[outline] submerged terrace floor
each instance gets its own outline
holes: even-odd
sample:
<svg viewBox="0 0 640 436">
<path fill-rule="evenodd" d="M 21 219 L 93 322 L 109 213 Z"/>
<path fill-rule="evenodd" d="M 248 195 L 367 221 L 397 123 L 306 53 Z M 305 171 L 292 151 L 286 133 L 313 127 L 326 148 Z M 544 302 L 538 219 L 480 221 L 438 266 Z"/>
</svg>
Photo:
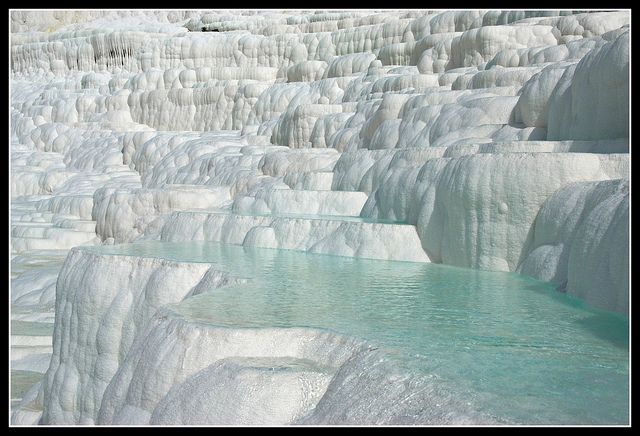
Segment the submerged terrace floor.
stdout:
<svg viewBox="0 0 640 436">
<path fill-rule="evenodd" d="M 575 298 L 556 291 L 551 285 L 518 274 L 475 270 L 425 263 L 380 261 L 203 242 L 176 243 L 148 241 L 134 244 L 84 247 L 80 249 L 105 254 L 165 258 L 170 260 L 211 263 L 235 276 L 249 279 L 246 283 L 223 287 L 192 297 L 172 306 L 172 310 L 192 322 L 232 328 L 295 327 L 323 329 L 362 339 L 382 351 L 406 370 L 434 377 L 455 395 L 462 396 L 473 409 L 502 421 L 526 424 L 627 424 L 629 420 L 629 321 L 627 317 L 591 308 Z"/>
</svg>

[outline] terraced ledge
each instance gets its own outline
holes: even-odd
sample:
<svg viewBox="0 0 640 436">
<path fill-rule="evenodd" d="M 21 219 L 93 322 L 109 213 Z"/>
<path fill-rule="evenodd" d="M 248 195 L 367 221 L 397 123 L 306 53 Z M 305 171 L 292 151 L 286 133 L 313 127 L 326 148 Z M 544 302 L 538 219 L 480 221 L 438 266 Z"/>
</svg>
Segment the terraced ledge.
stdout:
<svg viewBox="0 0 640 436">
<path fill-rule="evenodd" d="M 58 278 L 56 305 L 56 326 L 53 337 L 53 356 L 43 384 L 43 423 L 55 424 L 74 423 L 93 423 L 104 391 L 125 357 L 132 343 L 158 309 L 168 303 L 229 283 L 232 279 L 209 264 L 180 262 L 154 258 L 97 254 L 85 249 L 75 248 L 70 251 Z"/>
<path fill-rule="evenodd" d="M 429 259 L 422 247 L 414 225 L 354 221 L 337 218 L 320 218 L 316 219 L 272 216 L 241 215 L 217 212 L 175 212 L 169 216 L 161 231 L 161 240 L 170 242 L 191 241 L 214 241 L 237 245 L 306 251 L 312 253 L 359 257 L 373 259 L 421 262 L 428 262 Z"/>
<path fill-rule="evenodd" d="M 154 318 L 147 332 L 136 339 L 127 358 L 106 390 L 98 416 L 97 424 L 130 423 L 160 425 L 209 425 L 258 424 L 262 425 L 348 423 L 367 422 L 468 424 L 473 422 L 490 423 L 496 421 L 462 405 L 430 379 L 399 371 L 390 360 L 364 342 L 335 333 L 309 328 L 227 328 L 192 319 L 180 312 L 179 304 L 162 308 Z M 369 383 L 369 391 L 390 387 L 400 378 L 405 388 L 394 390 L 384 397 L 362 395 L 362 387 L 351 382 L 356 377 L 365 377 Z M 344 419 L 335 406 L 346 397 L 350 397 L 355 416 Z"/>
<path fill-rule="evenodd" d="M 244 214 L 297 214 L 347 216 L 359 216 L 362 209 L 368 197 L 364 192 L 314 190 L 299 190 L 275 189 L 266 192 L 262 192 L 253 197 L 247 196 L 236 198 L 232 208 L 233 212 Z"/>
<path fill-rule="evenodd" d="M 352 410 L 363 412 L 344 422 L 371 421 L 406 423 L 450 423 L 493 422 L 459 400 L 436 381 L 422 375 L 403 372 L 382 353 L 362 340 L 319 328 L 297 327 L 252 327 L 248 325 L 227 326 L 215 323 L 216 314 L 205 311 L 205 318 L 194 314 L 184 304 L 196 296 L 228 284 L 243 285 L 231 275 L 220 271 L 205 257 L 199 262 L 171 260 L 179 254 L 157 258 L 152 254 L 120 255 L 116 246 L 106 250 L 94 247 L 72 249 L 60 274 L 51 364 L 37 394 L 26 395 L 13 419 L 20 422 L 41 420 L 45 424 L 263 424 L 325 423 L 341 418 L 335 407 L 344 395 L 352 397 L 359 405 Z M 384 398 L 374 399 L 373 390 L 395 386 L 398 380 L 403 380 L 402 389 L 392 388 Z M 361 397 L 362 387 L 351 382 L 358 373 L 368 380 L 368 394 Z M 42 342 L 39 336 L 20 336 L 21 343 Z"/>
</svg>

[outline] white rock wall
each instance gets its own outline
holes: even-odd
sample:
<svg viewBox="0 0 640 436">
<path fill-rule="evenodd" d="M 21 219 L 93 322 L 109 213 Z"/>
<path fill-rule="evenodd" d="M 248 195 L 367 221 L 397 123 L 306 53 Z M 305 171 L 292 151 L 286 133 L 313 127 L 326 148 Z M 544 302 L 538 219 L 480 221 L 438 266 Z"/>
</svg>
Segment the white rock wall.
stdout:
<svg viewBox="0 0 640 436">
<path fill-rule="evenodd" d="M 43 424 L 94 424 L 104 391 L 124 359 L 140 330 L 144 328 L 157 309 L 169 303 L 179 301 L 190 293 L 201 281 L 211 266 L 207 264 L 193 264 L 177 263 L 159 259 L 119 256 L 105 256 L 72 249 L 59 275 L 56 292 L 56 308 L 57 318 L 53 338 L 53 355 L 44 382 L 44 399 Z"/>
<path fill-rule="evenodd" d="M 421 167 L 415 166 L 404 169 L 400 172 L 388 172 L 385 179 L 369 198 L 362 213 L 372 217 L 405 220 L 416 225 L 424 248 L 432 261 L 469 267 L 513 272 L 520 261 L 524 245 L 529 237 L 534 220 L 545 200 L 555 191 L 569 182 L 584 180 L 599 180 L 625 177 L 628 172 L 628 158 L 624 155 L 604 155 L 573 153 L 479 153 L 456 158 L 429 161 Z"/>
<path fill-rule="evenodd" d="M 628 312 L 629 298 L 629 251 L 628 247 L 629 233 L 629 181 L 624 178 L 599 182 L 581 182 L 570 184 L 556 191 L 543 205 L 534 223 L 533 238 L 523 260 L 518 267 L 519 272 L 557 284 L 560 289 L 575 295 L 596 306 L 624 313 Z"/>
</svg>

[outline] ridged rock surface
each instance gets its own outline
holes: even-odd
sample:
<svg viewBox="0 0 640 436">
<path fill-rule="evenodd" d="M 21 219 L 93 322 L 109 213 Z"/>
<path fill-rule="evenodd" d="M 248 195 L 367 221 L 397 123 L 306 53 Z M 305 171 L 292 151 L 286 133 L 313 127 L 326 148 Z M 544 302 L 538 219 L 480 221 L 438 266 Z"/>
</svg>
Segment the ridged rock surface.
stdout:
<svg viewBox="0 0 640 436">
<path fill-rule="evenodd" d="M 361 381 L 351 378 L 369 358 L 355 345 L 341 348 L 339 360 L 326 361 L 338 339 L 314 331 L 274 332 L 291 346 L 309 340 L 290 353 L 261 342 L 262 331 L 243 339 L 256 352 L 244 357 L 212 343 L 225 342 L 222 333 L 173 319 L 166 305 L 234 280 L 209 266 L 132 257 L 118 261 L 72 248 L 81 245 L 116 244 L 143 240 L 204 241 L 375 259 L 441 263 L 470 268 L 516 272 L 550 282 L 594 307 L 629 314 L 629 115 L 630 11 L 431 11 L 421 10 L 351 11 L 14 10 L 10 11 L 11 283 L 12 322 L 42 330 L 34 340 L 12 335 L 12 365 L 39 381 L 32 389 L 14 397 L 14 424 L 175 423 L 337 423 L 358 421 L 349 411 L 334 408 Z M 374 423 L 490 423 L 492 418 L 471 414 L 434 414 L 373 402 L 364 416 Z M 266 402 L 242 403 L 249 392 L 290 406 L 274 409 Z M 429 402 L 437 388 L 413 379 L 422 401 Z M 378 383 L 386 370 L 376 363 L 367 380 Z M 277 360 L 287 369 L 273 375 L 263 370 Z M 415 394 L 409 389 L 389 394 L 399 402 Z M 235 404 L 202 408 L 224 396 Z"/>
</svg>

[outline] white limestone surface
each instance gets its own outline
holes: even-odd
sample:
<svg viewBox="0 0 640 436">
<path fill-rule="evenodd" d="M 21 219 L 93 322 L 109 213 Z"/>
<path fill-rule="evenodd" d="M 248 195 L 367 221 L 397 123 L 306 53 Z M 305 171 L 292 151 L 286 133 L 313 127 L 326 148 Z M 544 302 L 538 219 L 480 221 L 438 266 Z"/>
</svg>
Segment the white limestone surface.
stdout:
<svg viewBox="0 0 640 436">
<path fill-rule="evenodd" d="M 132 346 L 130 354 L 106 389 L 98 417 L 98 423 L 105 424 L 250 424 L 287 424 L 311 409 L 323 394 L 336 368 L 349 358 L 353 352 L 362 346 L 355 341 L 332 334 L 306 329 L 273 329 L 221 328 L 188 322 L 165 310 L 152 321 L 150 327 Z"/>
<path fill-rule="evenodd" d="M 415 223 L 424 248 L 432 261 L 462 266 L 514 272 L 521 258 L 523 248 L 532 231 L 532 225 L 544 201 L 557 189 L 570 182 L 601 180 L 624 177 L 628 175 L 628 158 L 624 155 L 603 155 L 575 153 L 480 153 L 454 158 L 427 161 L 422 167 L 417 166 L 405 168 L 401 177 L 395 177 L 390 173 L 377 191 L 373 193 L 363 211 L 363 215 L 391 219 L 405 219 L 410 223 Z"/>
<path fill-rule="evenodd" d="M 629 252 L 627 242 L 629 238 L 629 181 L 624 178 L 599 182 L 580 182 L 567 185 L 557 191 L 544 203 L 535 221 L 533 237 L 529 249 L 518 267 L 519 272 L 557 284 L 560 289 L 580 297 L 592 305 L 627 314 L 629 307 Z"/>
<path fill-rule="evenodd" d="M 58 315 L 53 337 L 53 356 L 44 381 L 44 401 L 43 422 L 51 424 L 93 424 L 106 387 L 126 356 L 140 329 L 144 329 L 158 308 L 168 303 L 181 300 L 199 284 L 211 266 L 206 264 L 172 262 L 160 259 L 119 256 L 103 256 L 79 250 L 72 250 L 66 260 L 59 277 L 56 293 L 56 311 Z"/>
<path fill-rule="evenodd" d="M 206 240 L 241 245 L 380 259 L 438 263 L 521 273 L 548 280 L 594 306 L 628 314 L 629 224 L 627 182 L 630 166 L 630 11 L 510 10 L 153 10 L 11 10 L 10 15 L 10 72 L 11 318 L 15 321 L 52 323 L 56 309 L 53 359 L 40 393 L 14 399 L 14 423 L 46 422 L 95 423 L 103 392 L 128 355 L 129 346 L 163 304 L 202 291 L 206 267 L 128 259 L 118 267 L 96 258 L 93 265 L 72 247 L 153 239 L 171 241 Z M 166 391 L 157 411 L 134 401 L 118 407 L 118 423 L 141 419 L 154 423 L 209 421 L 213 415 L 193 405 L 193 414 L 176 406 L 197 385 L 214 387 L 234 399 L 244 394 L 232 381 L 262 380 L 263 396 L 296 396 L 296 382 L 288 372 L 282 382 L 229 356 L 231 360 L 204 364 Z M 359 415 L 335 408 L 347 391 L 327 389 L 338 398 L 303 418 L 304 409 L 264 409 L 263 422 L 357 422 Z M 34 344 L 13 346 L 12 360 L 27 368 L 42 370 L 45 351 Z M 110 328 L 87 321 L 94 316 L 117 316 L 107 308 L 126 310 Z M 219 416 L 250 421 L 242 409 L 220 405 Z M 389 422 L 403 422 L 385 402 L 376 409 Z M 301 380 L 322 380 L 317 372 L 302 370 Z M 118 325 L 134 329 L 101 336 L 97 330 L 112 331 Z M 443 415 L 433 422 L 468 422 Z M 81 281 L 85 269 L 95 276 L 91 283 Z M 416 421 L 432 419 L 415 412 Z M 70 256 L 59 274 L 66 253 Z"/>
<path fill-rule="evenodd" d="M 264 215 L 241 215 L 224 213 L 174 212 L 166 220 L 160 232 L 160 239 L 168 242 L 195 241 L 212 241 L 238 245 L 296 250 L 335 255 L 375 259 L 426 262 L 430 260 L 422 248 L 414 226 L 394 223 L 378 223 L 346 218 L 285 217 Z"/>
</svg>

